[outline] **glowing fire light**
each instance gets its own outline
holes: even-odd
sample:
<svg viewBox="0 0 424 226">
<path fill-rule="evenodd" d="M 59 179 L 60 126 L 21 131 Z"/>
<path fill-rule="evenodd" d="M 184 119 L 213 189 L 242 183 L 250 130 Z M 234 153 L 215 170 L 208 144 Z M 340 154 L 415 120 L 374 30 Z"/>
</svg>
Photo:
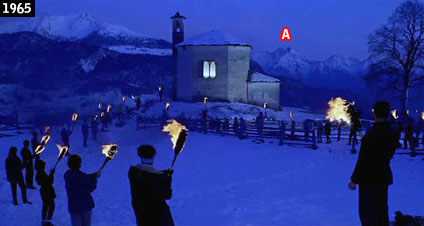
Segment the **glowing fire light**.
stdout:
<svg viewBox="0 0 424 226">
<path fill-rule="evenodd" d="M 35 151 L 35 152 L 36 155 L 40 155 L 45 149 L 46 148 L 42 145 L 38 145 Z"/>
<path fill-rule="evenodd" d="M 340 97 L 336 98 L 332 98 L 328 103 L 329 107 L 326 118 L 327 119 L 331 121 L 337 121 L 340 123 L 343 121 L 350 125 L 351 122 L 351 117 L 349 113 L 348 112 L 348 106 L 352 104 L 348 102 L 349 101 L 343 99 Z"/>
<path fill-rule="evenodd" d="M 264 108 L 267 109 L 268 107 L 268 103 L 264 103 Z"/>
<path fill-rule="evenodd" d="M 105 113 L 103 112 L 101 112 L 101 117 L 104 117 Z"/>
<path fill-rule="evenodd" d="M 60 159 L 64 157 L 68 152 L 69 150 L 69 146 L 63 145 L 65 146 L 63 146 L 59 144 L 57 144 L 57 146 L 59 150 L 59 156 L 58 156 Z"/>
<path fill-rule="evenodd" d="M 292 121 L 294 120 L 294 112 L 292 111 L 290 111 L 289 115 Z"/>
<path fill-rule="evenodd" d="M 113 159 L 117 153 L 119 148 L 117 144 L 109 144 L 107 145 L 102 145 L 102 153 L 108 157 L 106 158 Z"/>
<path fill-rule="evenodd" d="M 160 85 L 158 88 L 159 92 L 162 91 L 162 87 Z"/>
<path fill-rule="evenodd" d="M 205 105 L 208 104 L 208 100 L 209 102 L 208 97 L 204 97 L 204 103 Z"/>
<path fill-rule="evenodd" d="M 95 115 L 93 121 L 97 121 L 98 117 L 98 115 Z"/>
<path fill-rule="evenodd" d="M 398 111 L 396 110 L 392 110 L 391 113 L 393 117 L 393 118 L 398 119 L 399 117 Z"/>
<path fill-rule="evenodd" d="M 51 127 L 49 126 L 45 126 L 45 134 L 49 134 L 50 132 Z"/>
<path fill-rule="evenodd" d="M 170 137 L 173 144 L 173 146 L 174 150 L 177 146 L 177 142 L 181 132 L 185 131 L 186 132 L 187 132 L 187 128 L 186 127 L 175 120 L 169 120 L 169 123 L 163 127 L 163 132 L 168 132 Z M 182 144 L 181 151 L 183 150 L 184 144 Z"/>
<path fill-rule="evenodd" d="M 103 105 L 101 103 L 98 105 L 99 109 L 102 109 L 103 107 Z"/>
<path fill-rule="evenodd" d="M 75 121 L 77 120 L 78 116 L 78 114 L 77 113 L 73 113 L 72 117 L 72 121 L 76 122 Z"/>
<path fill-rule="evenodd" d="M 126 101 L 127 97 L 126 96 L 122 96 L 124 97 L 122 98 L 124 102 Z"/>
<path fill-rule="evenodd" d="M 110 105 L 108 105 L 107 109 L 107 113 L 108 111 L 109 113 L 112 108 L 112 106 Z"/>
<path fill-rule="evenodd" d="M 166 110 L 170 110 L 169 109 L 171 105 L 168 101 L 166 104 Z"/>
<path fill-rule="evenodd" d="M 424 121 L 424 112 L 422 112 L 421 117 Z"/>
<path fill-rule="evenodd" d="M 35 151 L 34 151 L 36 155 L 38 155 L 42 153 L 45 149 L 45 146 L 49 141 L 51 137 L 49 134 L 46 134 L 46 135 L 42 137 L 41 142 L 37 147 Z"/>
<path fill-rule="evenodd" d="M 51 137 L 48 133 L 47 135 L 43 136 L 41 141 L 41 145 L 46 145 L 49 141 Z"/>
<path fill-rule="evenodd" d="M 132 94 L 132 99 L 136 100 L 135 99 L 137 98 L 133 95 Z"/>
</svg>

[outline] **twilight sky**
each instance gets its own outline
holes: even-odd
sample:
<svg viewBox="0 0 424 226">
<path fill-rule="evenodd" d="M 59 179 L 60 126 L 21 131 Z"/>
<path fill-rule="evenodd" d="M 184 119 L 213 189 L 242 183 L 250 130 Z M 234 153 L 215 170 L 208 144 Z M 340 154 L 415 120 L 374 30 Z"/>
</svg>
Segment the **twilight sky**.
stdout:
<svg viewBox="0 0 424 226">
<path fill-rule="evenodd" d="M 169 18 L 179 9 L 182 15 L 188 17 L 185 24 L 186 38 L 201 32 L 213 29 L 221 30 L 253 45 L 254 50 L 262 50 L 271 51 L 281 46 L 290 46 L 311 59 L 321 60 L 333 55 L 341 55 L 367 58 L 367 35 L 383 24 L 402 0 L 65 0 L 36 0 L 36 16 L 45 13 L 55 15 L 62 15 L 86 12 L 90 14 L 100 21 L 125 26 L 133 30 L 150 36 L 163 38 L 167 40 L 171 40 L 171 22 Z M 292 35 L 292 41 L 280 42 L 279 37 L 283 27 L 289 27 Z M 17 19 L 15 18 L 1 18 L 0 23 Z"/>
</svg>

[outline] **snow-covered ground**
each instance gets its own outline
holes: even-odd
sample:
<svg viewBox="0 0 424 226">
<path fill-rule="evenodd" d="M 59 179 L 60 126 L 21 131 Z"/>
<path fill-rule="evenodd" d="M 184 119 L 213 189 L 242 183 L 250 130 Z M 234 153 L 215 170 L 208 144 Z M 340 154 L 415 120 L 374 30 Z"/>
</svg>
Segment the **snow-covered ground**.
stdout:
<svg viewBox="0 0 424 226">
<path fill-rule="evenodd" d="M 347 186 L 357 155 L 351 155 L 349 147 L 344 142 L 320 145 L 318 150 L 286 146 L 279 146 L 275 140 L 268 140 L 263 144 L 256 144 L 248 140 L 240 140 L 232 136 L 222 137 L 218 135 L 190 132 L 185 149 L 176 163 L 173 185 L 174 193 L 173 199 L 169 203 L 177 225 L 316 225 L 359 225 L 357 206 L 357 192 L 348 190 Z M 93 194 L 96 205 L 93 214 L 93 225 L 135 225 L 135 219 L 132 211 L 127 173 L 129 166 L 139 163 L 136 153 L 137 146 L 143 144 L 152 144 L 158 149 L 157 166 L 162 169 L 168 168 L 173 156 L 169 137 L 158 128 L 135 131 L 135 123 L 131 122 L 122 128 L 114 128 L 109 132 L 101 133 L 97 142 L 90 139 L 88 148 L 83 148 L 79 124 L 71 138 L 71 152 L 81 155 L 83 159 L 82 171 L 91 172 L 98 170 L 104 160 L 101 150 L 101 144 L 116 142 L 121 146 L 116 157 L 107 165 L 98 181 L 98 188 Z M 390 188 L 390 213 L 399 210 L 412 215 L 422 215 L 424 211 L 424 163 L 420 157 L 412 159 L 405 155 L 396 155 L 392 163 L 395 179 L 394 185 Z M 30 190 L 28 194 L 33 205 L 21 205 L 16 207 L 12 205 L 10 186 L 5 180 L 4 164 L 1 168 L 0 197 L 0 225 L 40 225 L 41 217 L 41 201 L 38 190 Z M 53 219 L 56 225 L 70 225 L 63 175 L 67 168 L 65 158 L 57 168 L 55 184 L 57 194 L 55 215 Z M 7 138 L 0 138 L 0 163 L 4 163 L 9 147 L 14 145 L 20 148 L 23 140 L 31 138 L 28 130 L 21 135 Z M 41 157 L 48 162 L 47 170 L 54 165 L 58 152 L 55 143 L 60 143 L 59 128 L 54 128 L 52 139 Z"/>
</svg>

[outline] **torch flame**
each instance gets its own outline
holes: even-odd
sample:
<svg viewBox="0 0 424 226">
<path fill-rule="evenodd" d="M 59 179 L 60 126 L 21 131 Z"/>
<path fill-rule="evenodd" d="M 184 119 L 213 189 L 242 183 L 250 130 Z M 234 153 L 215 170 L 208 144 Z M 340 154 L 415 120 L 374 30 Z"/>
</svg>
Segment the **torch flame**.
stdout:
<svg viewBox="0 0 424 226">
<path fill-rule="evenodd" d="M 107 112 L 111 112 L 110 111 L 112 107 L 111 105 L 108 105 L 107 110 Z"/>
<path fill-rule="evenodd" d="M 171 105 L 168 101 L 166 104 L 166 109 L 167 111 L 170 107 Z"/>
<path fill-rule="evenodd" d="M 162 89 L 161 85 L 160 87 L 159 85 L 158 90 L 161 91 Z"/>
<path fill-rule="evenodd" d="M 107 158 L 113 159 L 117 153 L 119 148 L 117 144 L 109 144 L 107 145 L 102 145 L 102 153 L 106 155 Z"/>
<path fill-rule="evenodd" d="M 204 97 L 204 104 L 207 104 L 208 102 L 208 97 Z"/>
<path fill-rule="evenodd" d="M 294 112 L 292 111 L 290 111 L 289 115 L 292 121 L 293 119 L 294 121 Z"/>
<path fill-rule="evenodd" d="M 101 113 L 101 117 L 104 117 L 104 114 L 106 113 L 102 112 Z"/>
<path fill-rule="evenodd" d="M 332 98 L 328 103 L 329 107 L 330 107 L 327 113 L 326 119 L 330 120 L 331 121 L 336 121 L 336 120 L 340 123 L 343 121 L 350 125 L 351 121 L 351 118 L 348 112 L 348 106 L 352 103 L 350 103 L 346 100 L 345 100 L 340 97 L 336 98 Z"/>
<path fill-rule="evenodd" d="M 100 110 L 101 109 L 103 108 L 103 105 L 101 103 L 98 105 Z"/>
<path fill-rule="evenodd" d="M 45 126 L 45 134 L 49 134 L 51 127 L 49 126 Z"/>
<path fill-rule="evenodd" d="M 49 134 L 46 134 L 46 135 L 42 137 L 41 144 L 41 145 L 45 146 L 49 141 L 51 137 Z"/>
<path fill-rule="evenodd" d="M 183 125 L 178 122 L 179 121 L 173 120 L 169 120 L 167 125 L 164 126 L 162 131 L 165 132 L 169 132 L 170 137 L 173 144 L 173 148 L 175 148 L 177 143 L 178 138 L 180 134 L 183 130 L 186 130 L 187 132 L 187 128 Z"/>
<path fill-rule="evenodd" d="M 98 115 L 95 115 L 93 121 L 97 121 L 98 117 Z"/>
<path fill-rule="evenodd" d="M 424 112 L 422 112 L 421 117 L 424 121 Z"/>
<path fill-rule="evenodd" d="M 78 114 L 77 113 L 73 113 L 72 117 L 72 121 L 76 121 L 78 117 Z"/>
<path fill-rule="evenodd" d="M 122 98 L 124 102 L 126 101 L 127 97 L 126 96 L 122 96 L 124 97 Z"/>
<path fill-rule="evenodd" d="M 132 99 L 136 100 L 135 99 L 137 98 L 133 95 L 132 94 Z"/>
<path fill-rule="evenodd" d="M 67 154 L 67 153 L 69 150 L 69 146 L 63 145 L 65 146 L 63 146 L 59 144 L 57 144 L 57 146 L 59 150 L 59 156 L 57 157 L 62 158 Z"/>
<path fill-rule="evenodd" d="M 268 103 L 264 103 L 264 108 L 267 109 L 268 107 Z"/>
<path fill-rule="evenodd" d="M 399 118 L 398 111 L 397 110 L 393 110 L 391 111 L 393 118 L 398 119 Z"/>
<path fill-rule="evenodd" d="M 38 145 L 35 151 L 35 154 L 38 155 L 42 153 L 45 149 L 46 148 L 42 145 Z"/>
</svg>

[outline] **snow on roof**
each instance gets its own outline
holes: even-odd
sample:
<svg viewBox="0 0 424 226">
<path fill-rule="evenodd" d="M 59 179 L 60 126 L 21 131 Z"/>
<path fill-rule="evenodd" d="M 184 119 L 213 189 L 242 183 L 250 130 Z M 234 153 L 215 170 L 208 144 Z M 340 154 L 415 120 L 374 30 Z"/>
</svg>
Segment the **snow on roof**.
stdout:
<svg viewBox="0 0 424 226">
<path fill-rule="evenodd" d="M 261 73 L 255 72 L 250 75 L 249 82 L 280 82 L 280 80 L 276 78 L 266 75 L 265 75 Z"/>
<path fill-rule="evenodd" d="M 176 46 L 186 46 L 207 45 L 233 45 L 246 46 L 250 46 L 250 45 L 240 41 L 233 37 L 229 35 L 216 30 L 210 30 L 210 31 L 194 36 L 179 44 Z"/>
</svg>

